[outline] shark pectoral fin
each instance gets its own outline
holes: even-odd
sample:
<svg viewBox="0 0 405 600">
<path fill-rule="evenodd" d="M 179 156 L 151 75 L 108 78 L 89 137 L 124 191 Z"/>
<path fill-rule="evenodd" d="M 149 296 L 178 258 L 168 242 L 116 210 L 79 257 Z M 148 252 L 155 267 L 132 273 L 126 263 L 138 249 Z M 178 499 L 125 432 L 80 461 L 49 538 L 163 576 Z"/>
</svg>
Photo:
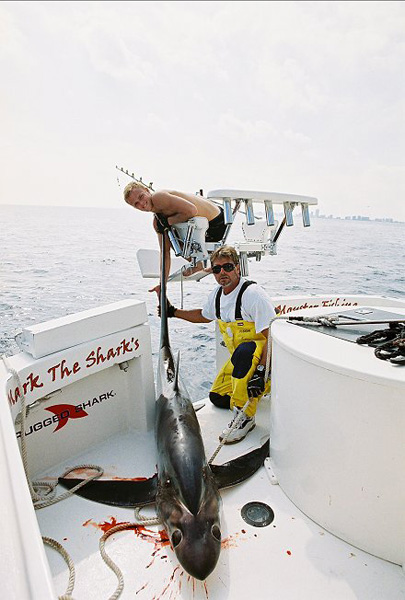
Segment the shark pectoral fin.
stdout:
<svg viewBox="0 0 405 600">
<path fill-rule="evenodd" d="M 269 438 L 261 447 L 255 449 L 248 453 L 221 465 L 210 464 L 210 467 L 216 482 L 219 489 L 229 487 L 235 485 L 244 481 L 253 475 L 263 464 L 266 457 L 269 456 Z"/>
<path fill-rule="evenodd" d="M 157 489 L 157 474 L 148 479 L 122 480 L 98 480 L 90 482 L 75 492 L 75 494 L 89 500 L 105 504 L 130 508 L 146 504 L 154 503 Z M 71 489 L 82 481 L 82 479 L 60 478 L 58 480 L 60 484 L 68 489 Z"/>
</svg>

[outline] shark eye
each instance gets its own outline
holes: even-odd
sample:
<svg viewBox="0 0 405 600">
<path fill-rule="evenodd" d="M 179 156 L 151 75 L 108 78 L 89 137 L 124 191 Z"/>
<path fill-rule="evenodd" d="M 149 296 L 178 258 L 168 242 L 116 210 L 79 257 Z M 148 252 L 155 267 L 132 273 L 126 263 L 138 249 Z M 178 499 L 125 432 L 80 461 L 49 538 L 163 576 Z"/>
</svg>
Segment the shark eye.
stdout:
<svg viewBox="0 0 405 600">
<path fill-rule="evenodd" d="M 180 530 L 175 530 L 173 534 L 172 535 L 171 541 L 174 548 L 178 546 L 178 545 L 181 541 L 183 536 Z"/>
<path fill-rule="evenodd" d="M 221 540 L 221 532 L 218 526 L 217 525 L 213 525 L 211 531 L 212 534 L 215 539 L 220 542 Z"/>
</svg>

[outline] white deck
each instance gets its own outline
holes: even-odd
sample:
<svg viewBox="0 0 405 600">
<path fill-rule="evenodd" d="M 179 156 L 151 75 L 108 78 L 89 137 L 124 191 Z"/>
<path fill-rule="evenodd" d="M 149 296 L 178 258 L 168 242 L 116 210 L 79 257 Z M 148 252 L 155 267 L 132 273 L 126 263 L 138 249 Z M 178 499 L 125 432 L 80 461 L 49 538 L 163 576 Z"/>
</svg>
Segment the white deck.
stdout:
<svg viewBox="0 0 405 600">
<path fill-rule="evenodd" d="M 297 598 L 306 599 L 318 598 L 327 599 L 401 600 L 405 594 L 405 576 L 401 567 L 376 558 L 334 537 L 302 514 L 288 499 L 278 485 L 272 485 L 264 466 L 254 477 L 240 485 L 222 492 L 223 504 L 222 524 L 223 546 L 218 565 L 211 576 L 203 583 L 192 579 L 179 565 L 170 547 L 161 542 L 162 526 L 148 526 L 144 532 L 125 531 L 113 535 L 106 543 L 107 551 L 122 570 L 126 582 L 122 599 L 137 598 L 144 600 L 176 598 L 222 600 L 226 598 L 274 598 L 278 600 Z M 78 600 L 82 598 L 109 598 L 116 588 L 116 577 L 103 562 L 97 548 L 104 525 L 133 521 L 133 510 L 119 509 L 74 497 L 37 512 L 42 534 L 59 540 L 72 556 L 76 567 L 76 584 L 73 596 Z M 72 458 L 72 463 L 91 462 L 105 466 L 106 478 L 118 476 L 130 477 L 149 476 L 154 470 L 155 445 L 152 434 L 132 434 L 111 438 L 91 452 Z M 209 402 L 197 413 L 202 426 L 207 458 L 214 451 L 218 433 L 229 418 L 229 413 L 215 408 Z M 269 400 L 263 402 L 258 411 L 258 426 L 242 443 L 222 449 L 216 460 L 219 464 L 258 444 L 268 430 L 269 404 Z M 267 503 L 275 512 L 275 519 L 268 527 L 254 528 L 243 521 L 240 511 L 244 504 L 255 500 Z M 56 551 L 46 548 L 57 594 L 63 594 L 68 577 L 66 565 Z M 153 514 L 149 508 L 144 514 Z"/>
<path fill-rule="evenodd" d="M 352 442 L 358 443 L 358 428 L 354 428 L 343 446 L 333 433 L 327 435 L 311 384 L 323 398 L 319 377 L 310 370 L 316 367 L 328 374 L 336 367 L 345 381 L 360 378 L 352 369 L 355 362 L 366 374 L 370 385 L 383 389 L 381 376 L 399 389 L 405 371 L 375 359 L 372 350 L 352 345 L 342 354 L 339 340 L 280 323 L 275 330 L 285 331 L 286 337 L 274 336 L 280 349 L 273 363 L 273 405 L 268 398 L 259 404 L 256 429 L 241 443 L 223 448 L 214 462 L 221 464 L 258 446 L 272 428 L 272 463 L 280 472 L 282 487 L 273 483 L 268 464 L 247 481 L 221 493 L 223 501 L 222 522 L 223 547 L 216 569 L 203 584 L 186 574 L 166 541 L 162 526 L 147 526 L 114 534 L 106 543 L 107 551 L 123 572 L 125 585 L 121 598 L 147 600 L 240 600 L 250 597 L 259 599 L 398 600 L 405 598 L 405 572 L 401 567 L 364 552 L 335 537 L 304 515 L 286 496 L 283 489 L 309 514 L 316 503 L 308 486 L 301 486 L 299 499 L 292 484 L 309 481 L 304 476 L 308 469 L 315 470 L 315 480 L 339 485 L 323 451 L 316 448 L 318 430 L 335 443 L 339 461 L 343 450 L 348 453 L 345 464 L 353 466 Z M 7 364 L 18 372 L 23 383 L 31 372 L 39 376 L 45 387 L 26 391 L 29 403 L 49 394 L 49 398 L 29 412 L 27 427 L 43 423 L 34 435 L 27 436 L 31 469 L 36 478 L 42 475 L 55 479 L 69 466 L 92 463 L 104 467 L 105 479 L 149 477 L 155 472 L 156 455 L 152 416 L 154 400 L 148 328 L 141 315 L 120 325 L 127 329 L 95 339 L 92 335 L 77 340 L 75 345 L 37 360 L 24 353 L 9 359 Z M 0 377 L 4 385 L 0 407 L 0 474 L 4 480 L 2 504 L 3 528 L 2 555 L 3 596 L 9 600 L 44 600 L 65 593 L 69 572 L 59 553 L 42 545 L 36 522 L 42 535 L 58 540 L 70 554 L 76 567 L 76 584 L 72 595 L 75 600 L 110 599 L 118 582 L 99 554 L 99 539 L 110 526 L 135 520 L 133 511 L 103 505 L 74 496 L 52 506 L 34 512 L 24 477 L 12 419 L 18 414 L 16 382 L 0 360 Z M 216 408 L 207 400 L 199 415 L 208 460 L 217 446 L 218 435 L 230 419 L 230 413 Z M 276 517 L 270 525 L 260 529 L 247 524 L 241 517 L 241 508 L 252 500 L 268 503 Z M 74 418 L 55 435 L 48 409 L 54 405 L 75 407 L 80 402 L 88 412 L 87 419 Z M 380 460 L 389 460 L 390 433 L 399 428 L 399 420 L 388 407 L 387 398 L 376 395 L 375 403 L 377 419 L 395 419 L 395 425 L 386 425 L 387 443 Z M 296 312 L 309 302 L 314 306 L 326 302 L 334 311 L 339 304 L 335 299 L 306 299 L 278 300 L 283 313 Z M 112 351 L 123 338 L 130 340 L 132 335 L 138 343 L 128 347 L 129 360 L 118 366 L 127 357 Z M 75 359 L 79 368 L 64 376 L 54 367 L 64 362 L 71 367 Z M 338 352 L 330 365 L 325 363 L 322 347 Z M 94 366 L 92 356 L 96 348 L 109 358 Z M 381 527 L 374 515 L 365 525 L 374 531 Z M 349 502 L 343 513 L 349 523 L 355 513 Z M 15 401 L 11 411 L 4 390 L 8 386 Z M 355 409 L 351 384 L 345 406 Z M 326 459 L 325 477 L 318 472 L 319 457 Z M 350 297 L 343 305 L 361 305 L 359 297 Z M 339 408 L 341 421 L 357 424 L 366 420 L 346 419 Z M 293 392 L 279 390 L 281 383 L 294 388 Z M 275 371 L 285 365 L 285 375 L 278 377 Z M 71 326 L 82 335 L 81 329 L 74 318 Z M 370 418 L 370 401 L 367 393 L 367 411 L 362 412 Z M 291 347 L 291 355 L 284 361 L 285 348 Z M 382 306 L 390 306 L 390 300 L 380 298 Z M 305 504 L 309 492 L 311 505 Z M 301 363 L 293 367 L 292 359 Z"/>
</svg>

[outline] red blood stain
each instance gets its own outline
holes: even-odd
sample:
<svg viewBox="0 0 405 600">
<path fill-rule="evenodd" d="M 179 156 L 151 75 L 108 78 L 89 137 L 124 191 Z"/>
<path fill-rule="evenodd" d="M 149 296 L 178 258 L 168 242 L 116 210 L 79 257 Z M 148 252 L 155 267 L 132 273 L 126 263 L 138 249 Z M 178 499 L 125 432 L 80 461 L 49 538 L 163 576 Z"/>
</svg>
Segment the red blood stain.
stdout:
<svg viewBox="0 0 405 600">
<path fill-rule="evenodd" d="M 70 472 L 66 475 L 66 479 L 76 479 L 81 477 L 84 478 L 88 478 L 95 475 L 95 471 L 94 469 L 82 468 L 77 468 Z"/>
<path fill-rule="evenodd" d="M 128 478 L 115 476 L 110 479 L 121 481 L 146 481 L 149 479 L 146 477 L 142 477 Z"/>
<path fill-rule="evenodd" d="M 169 580 L 169 581 L 162 591 L 160 595 L 163 596 L 169 588 L 170 587 L 171 587 L 174 581 L 176 573 L 180 568 L 178 565 L 174 570 Z"/>
<path fill-rule="evenodd" d="M 101 530 L 104 534 L 117 525 L 128 525 L 128 530 L 133 530 L 135 534 L 140 538 L 154 544 L 156 550 L 158 550 L 165 546 L 170 545 L 169 539 L 165 530 L 161 530 L 157 532 L 148 529 L 142 525 L 130 523 L 131 522 L 117 522 L 116 518 L 110 515 L 110 521 L 106 521 L 97 523 L 91 519 L 84 522 L 82 526 L 91 526 Z"/>
<path fill-rule="evenodd" d="M 206 600 L 209 600 L 209 593 L 207 583 L 198 581 L 188 574 L 178 564 L 174 569 L 172 574 L 166 584 L 160 592 L 154 594 L 151 600 L 162 600 L 166 598 L 170 600 L 177 598 L 181 595 L 183 583 L 185 582 L 189 589 L 191 595 L 187 596 L 194 599 L 200 585 L 205 594 Z M 135 593 L 137 594 L 143 591 L 147 585 L 146 583 Z"/>
<path fill-rule="evenodd" d="M 83 523 L 83 527 L 89 526 L 89 525 L 97 529 L 98 529 L 102 530 L 104 534 L 117 525 L 125 524 L 123 523 L 118 523 L 116 519 L 114 517 L 110 517 L 111 521 L 109 522 L 105 521 L 101 523 L 97 523 L 91 519 L 88 520 Z"/>
<path fill-rule="evenodd" d="M 223 539 L 221 542 L 221 548 L 222 550 L 231 548 L 237 546 L 237 537 L 238 539 L 240 535 L 241 534 L 237 533 L 236 534 L 228 536 L 228 537 Z"/>
<path fill-rule="evenodd" d="M 85 527 L 92 523 L 92 519 L 89 519 L 83 523 L 83 527 Z"/>
<path fill-rule="evenodd" d="M 170 541 L 165 530 L 161 530 L 157 532 L 151 530 L 139 524 L 132 524 L 128 522 L 117 522 L 116 517 L 110 516 L 109 521 L 105 521 L 98 523 L 90 519 L 82 523 L 84 527 L 91 526 L 106 533 L 114 527 L 118 525 L 127 525 L 129 530 L 133 530 L 136 536 L 142 539 L 154 544 L 155 548 L 152 554 L 152 560 L 146 568 L 150 567 L 153 563 L 157 553 L 162 548 L 166 546 L 170 546 Z M 183 578 L 186 574 L 184 570 L 180 570 L 180 564 L 174 568 L 174 570 L 167 584 L 158 595 L 154 595 L 152 600 L 160 600 L 170 589 L 170 599 L 176 592 L 175 588 L 177 584 L 177 592 L 181 593 Z M 236 545 L 236 538 L 240 536 L 237 532 L 234 536 L 230 536 L 221 542 L 222 548 L 228 548 Z M 191 585 L 193 599 L 196 592 L 196 586 L 200 583 L 187 573 L 187 581 Z M 208 588 L 206 582 L 202 582 L 203 587 L 207 600 L 209 596 Z M 137 596 L 141 592 L 148 586 L 149 582 L 147 582 L 135 592 Z M 166 554 L 159 557 L 163 559 L 169 559 Z"/>
<path fill-rule="evenodd" d="M 136 591 L 136 594 L 140 593 L 142 591 L 147 587 L 148 583 L 147 581 L 140 589 Z"/>
<path fill-rule="evenodd" d="M 195 586 L 196 582 L 195 578 L 190 575 L 187 576 L 187 580 L 189 583 L 190 581 L 192 586 L 193 598 L 194 596 L 195 590 Z"/>
</svg>

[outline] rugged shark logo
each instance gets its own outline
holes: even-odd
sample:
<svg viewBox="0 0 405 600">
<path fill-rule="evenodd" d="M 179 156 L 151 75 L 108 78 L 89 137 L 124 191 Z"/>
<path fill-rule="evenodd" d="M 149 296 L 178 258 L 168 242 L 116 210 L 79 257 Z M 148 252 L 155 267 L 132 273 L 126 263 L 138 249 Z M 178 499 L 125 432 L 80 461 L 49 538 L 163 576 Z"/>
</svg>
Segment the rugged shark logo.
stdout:
<svg viewBox="0 0 405 600">
<path fill-rule="evenodd" d="M 90 400 L 76 405 L 66 404 L 60 404 L 47 407 L 44 409 L 52 413 L 52 417 L 46 418 L 33 424 L 26 430 L 25 435 L 27 436 L 32 433 L 37 432 L 56 423 L 56 427 L 52 433 L 59 431 L 68 423 L 69 419 L 79 419 L 89 416 L 89 414 L 85 409 L 92 408 L 106 400 L 113 398 L 117 394 L 112 390 L 102 394 Z M 17 438 L 21 438 L 21 432 L 17 431 Z"/>
<path fill-rule="evenodd" d="M 55 432 L 63 428 L 67 423 L 69 419 L 75 419 L 82 418 L 88 416 L 88 414 L 79 404 L 78 406 L 66 404 L 61 404 L 45 408 L 59 418 L 57 426 L 54 430 Z"/>
</svg>

